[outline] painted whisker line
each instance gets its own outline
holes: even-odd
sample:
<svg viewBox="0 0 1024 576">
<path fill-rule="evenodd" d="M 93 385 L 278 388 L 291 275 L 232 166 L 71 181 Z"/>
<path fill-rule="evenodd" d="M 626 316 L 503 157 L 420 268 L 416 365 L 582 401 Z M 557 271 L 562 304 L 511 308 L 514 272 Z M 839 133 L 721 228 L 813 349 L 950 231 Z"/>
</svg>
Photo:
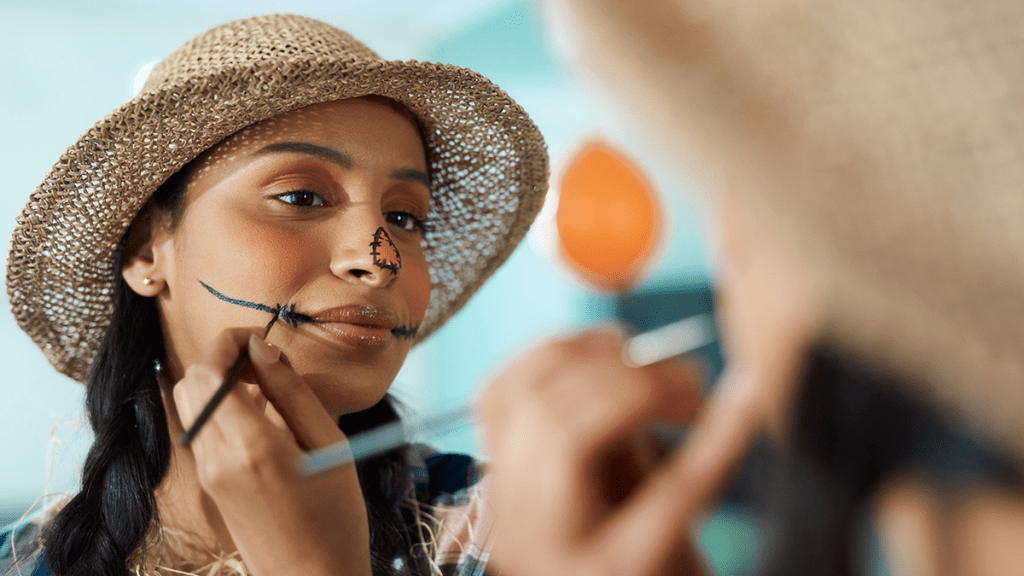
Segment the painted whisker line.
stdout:
<svg viewBox="0 0 1024 576">
<path fill-rule="evenodd" d="M 273 308 L 263 304 L 248 301 L 229 297 L 218 291 L 200 280 L 200 284 L 208 291 L 216 297 L 226 302 L 270 313 L 279 316 L 281 308 L 279 307 Z"/>
<path fill-rule="evenodd" d="M 277 313 L 280 318 L 294 328 L 296 328 L 303 323 L 319 323 L 320 321 L 307 314 L 296 311 L 296 306 L 294 303 L 289 305 L 279 305 Z"/>
<path fill-rule="evenodd" d="M 200 283 L 205 289 L 218 298 L 226 302 L 273 314 L 294 328 L 304 323 L 321 323 L 321 321 L 307 314 L 298 311 L 294 303 L 287 305 L 278 305 L 274 307 L 255 302 L 229 297 L 218 291 L 200 280 Z M 391 332 L 396 338 L 409 339 L 413 338 L 418 334 L 419 326 L 407 326 L 403 325 L 392 329 Z"/>
<path fill-rule="evenodd" d="M 417 334 L 419 329 L 419 325 L 415 326 L 401 326 L 397 327 L 390 332 L 398 338 L 407 339 L 414 338 Z"/>
<path fill-rule="evenodd" d="M 246 300 L 228 297 L 200 280 L 200 284 L 208 291 L 216 297 L 226 302 L 237 305 L 273 314 L 294 328 L 304 323 L 316 323 L 320 321 L 307 314 L 297 311 L 295 304 L 271 306 Z"/>
</svg>

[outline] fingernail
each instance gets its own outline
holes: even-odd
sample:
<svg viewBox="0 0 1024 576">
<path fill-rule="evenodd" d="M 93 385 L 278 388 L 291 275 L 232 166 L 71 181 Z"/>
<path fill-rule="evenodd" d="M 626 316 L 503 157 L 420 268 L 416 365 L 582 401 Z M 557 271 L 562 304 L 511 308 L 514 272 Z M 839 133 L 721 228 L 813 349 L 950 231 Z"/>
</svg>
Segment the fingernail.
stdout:
<svg viewBox="0 0 1024 576">
<path fill-rule="evenodd" d="M 250 355 L 253 360 L 262 364 L 271 364 L 279 361 L 281 352 L 279 348 L 262 340 L 256 334 L 251 334 L 249 341 L 249 351 Z"/>
</svg>

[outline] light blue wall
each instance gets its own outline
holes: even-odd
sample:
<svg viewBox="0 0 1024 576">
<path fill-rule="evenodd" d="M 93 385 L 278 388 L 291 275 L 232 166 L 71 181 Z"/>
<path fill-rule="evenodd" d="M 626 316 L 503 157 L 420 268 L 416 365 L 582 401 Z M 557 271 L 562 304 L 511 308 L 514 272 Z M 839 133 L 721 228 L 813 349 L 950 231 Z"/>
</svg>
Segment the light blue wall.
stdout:
<svg viewBox="0 0 1024 576">
<path fill-rule="evenodd" d="M 318 17 L 347 29 L 387 58 L 443 61 L 474 68 L 497 82 L 528 110 L 547 138 L 556 178 L 582 138 L 603 134 L 643 158 L 642 146 L 622 135 L 628 119 L 612 120 L 550 47 L 533 6 L 516 0 L 449 0 L 431 3 L 403 0 L 296 2 L 252 1 L 245 3 L 214 1 L 93 0 L 76 4 L 54 0 L 16 2 L 0 0 L 0 236 L 8 238 L 21 207 L 57 157 L 88 127 L 131 96 L 132 80 L 141 66 L 162 57 L 192 35 L 233 18 L 274 11 L 296 12 Z M 502 270 L 456 318 L 412 354 L 396 382 L 396 392 L 419 412 L 468 401 L 497 366 L 539 338 L 576 329 L 605 315 L 607 298 L 586 290 L 550 253 L 551 241 L 544 229 L 536 227 Z M 90 440 L 80 427 L 82 388 L 52 370 L 34 345 L 18 330 L 10 314 L 0 314 L 0 362 L 6 369 L 0 380 L 0 471 L 0 519 L 27 506 L 47 489 L 48 478 L 55 490 L 73 489 L 77 457 Z M 651 281 L 706 282 L 708 264 L 695 213 L 676 192 L 691 191 L 690 184 L 664 178 L 656 167 L 649 167 L 663 192 L 672 235 L 666 258 Z M 471 432 L 440 440 L 447 449 L 478 450 Z M 48 458 L 51 443 L 67 458 Z"/>
</svg>

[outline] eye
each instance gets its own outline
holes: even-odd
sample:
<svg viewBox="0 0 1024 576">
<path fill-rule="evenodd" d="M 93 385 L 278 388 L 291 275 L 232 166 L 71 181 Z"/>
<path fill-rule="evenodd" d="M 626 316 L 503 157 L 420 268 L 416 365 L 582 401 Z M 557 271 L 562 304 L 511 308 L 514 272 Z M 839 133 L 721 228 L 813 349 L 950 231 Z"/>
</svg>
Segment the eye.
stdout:
<svg viewBox="0 0 1024 576">
<path fill-rule="evenodd" d="M 300 207 L 319 207 L 327 205 L 323 196 L 316 192 L 309 190 L 296 190 L 275 196 L 276 199 L 288 204 Z"/>
<path fill-rule="evenodd" d="M 385 213 L 386 221 L 404 231 L 421 231 L 424 225 L 423 220 L 407 212 L 397 211 Z"/>
</svg>

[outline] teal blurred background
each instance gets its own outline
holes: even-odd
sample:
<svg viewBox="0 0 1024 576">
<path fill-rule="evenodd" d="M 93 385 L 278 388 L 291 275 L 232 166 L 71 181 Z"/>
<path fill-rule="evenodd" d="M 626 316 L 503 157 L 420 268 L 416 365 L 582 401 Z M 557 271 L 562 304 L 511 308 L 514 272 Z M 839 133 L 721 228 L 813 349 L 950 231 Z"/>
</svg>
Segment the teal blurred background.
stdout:
<svg viewBox="0 0 1024 576">
<path fill-rule="evenodd" d="M 284 11 L 310 15 L 347 30 L 386 58 L 437 61 L 471 68 L 493 79 L 527 110 L 545 135 L 551 156 L 553 191 L 566 165 L 585 139 L 599 137 L 628 153 L 650 177 L 662 197 L 667 237 L 644 288 L 706 287 L 710 284 L 711 266 L 700 222 L 704 203 L 700 186 L 676 178 L 679 170 L 652 155 L 628 118 L 621 115 L 560 55 L 536 5 L 518 0 L 447 0 L 305 1 L 91 0 L 87 2 L 0 0 L 0 231 L 8 238 L 18 212 L 59 155 L 87 128 L 133 95 L 133 84 L 141 68 L 160 59 L 193 35 L 234 18 Z M 500 364 L 539 340 L 608 319 L 615 313 L 614 297 L 594 291 L 576 279 L 558 258 L 548 211 L 507 263 L 460 314 L 412 354 L 396 381 L 394 391 L 413 411 L 422 413 L 470 401 Z M 7 313 L 0 315 L 0 363 L 6 368 L 0 384 L 0 435 L 3 441 L 0 481 L 0 525 L 18 515 L 45 493 L 73 491 L 81 458 L 91 439 L 82 417 L 83 387 L 56 373 Z M 751 551 L 752 530 L 737 513 L 725 511 L 708 531 L 709 552 L 725 573 L 739 573 Z M 436 440 L 444 449 L 483 454 L 471 430 Z"/>
</svg>

